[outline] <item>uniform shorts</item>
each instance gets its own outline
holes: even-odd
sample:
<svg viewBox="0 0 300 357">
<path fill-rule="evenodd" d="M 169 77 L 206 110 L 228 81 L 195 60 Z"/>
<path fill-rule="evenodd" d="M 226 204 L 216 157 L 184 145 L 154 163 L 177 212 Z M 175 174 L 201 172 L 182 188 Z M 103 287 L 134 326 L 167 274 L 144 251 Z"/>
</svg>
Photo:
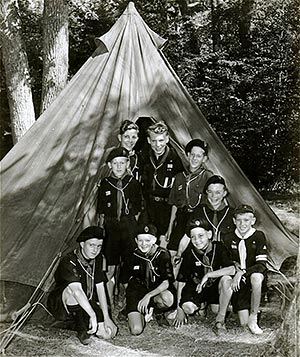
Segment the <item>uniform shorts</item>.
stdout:
<svg viewBox="0 0 300 357">
<path fill-rule="evenodd" d="M 196 290 L 197 284 L 193 283 L 187 283 L 182 290 L 182 293 L 180 303 L 181 307 L 183 303 L 188 302 L 192 302 L 197 306 L 200 308 L 201 303 L 206 302 L 209 304 L 219 304 L 219 289 L 218 287 L 220 279 L 219 277 L 218 279 L 214 280 L 210 286 L 206 287 L 204 287 L 200 293 L 197 293 Z"/>
<path fill-rule="evenodd" d="M 164 235 L 167 231 L 169 223 L 171 212 L 171 205 L 167 204 L 169 203 L 165 201 L 156 201 L 152 198 L 150 197 L 147 201 L 146 207 L 149 220 L 149 223 L 152 223 L 157 229 L 157 237 L 159 238 L 160 235 Z"/>
<path fill-rule="evenodd" d="M 154 289 L 154 287 L 149 289 L 146 286 L 143 282 L 141 282 L 132 279 L 129 283 L 127 288 L 126 291 L 126 311 L 128 315 L 131 312 L 136 312 L 138 311 L 137 307 L 140 300 L 150 291 Z M 173 284 L 170 284 L 168 290 L 172 293 L 173 297 L 174 304 L 172 306 L 176 304 L 176 290 Z M 153 307 L 156 305 L 155 304 L 152 297 L 150 300 L 149 307 Z"/>
<path fill-rule="evenodd" d="M 106 235 L 104 243 L 103 251 L 105 256 L 107 260 L 107 265 L 117 265 L 136 248 L 135 236 L 137 223 L 134 216 L 123 216 L 119 222 L 116 218 L 106 218 L 105 223 L 105 233 Z"/>
<path fill-rule="evenodd" d="M 56 320 L 63 321 L 69 320 L 74 312 L 75 311 L 82 310 L 85 317 L 85 321 L 87 321 L 87 327 L 89 323 L 89 316 L 78 304 L 75 308 L 68 306 L 68 312 L 65 308 L 62 299 L 62 294 L 65 288 L 59 288 L 54 290 L 49 294 L 47 302 L 47 306 L 49 310 L 55 318 Z M 99 304 L 94 300 L 90 300 L 89 302 L 96 314 L 98 322 L 104 322 L 103 314 Z"/>
</svg>

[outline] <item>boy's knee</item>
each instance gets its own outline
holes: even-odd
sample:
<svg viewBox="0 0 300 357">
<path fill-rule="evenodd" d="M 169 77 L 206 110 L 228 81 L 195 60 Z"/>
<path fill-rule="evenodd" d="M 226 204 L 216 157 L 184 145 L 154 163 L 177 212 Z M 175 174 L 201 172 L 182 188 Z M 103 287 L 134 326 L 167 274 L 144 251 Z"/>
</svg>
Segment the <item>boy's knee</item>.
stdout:
<svg viewBox="0 0 300 357">
<path fill-rule="evenodd" d="M 198 309 L 198 307 L 193 303 L 191 302 L 187 302 L 182 305 L 183 312 L 184 311 L 187 315 L 191 315 L 195 313 Z"/>
<path fill-rule="evenodd" d="M 252 273 L 250 279 L 252 287 L 253 286 L 261 286 L 264 279 L 264 275 L 260 273 Z"/>
<path fill-rule="evenodd" d="M 230 276 L 225 275 L 227 276 L 222 276 L 220 280 L 219 285 L 220 287 L 227 288 L 231 286 L 232 281 L 232 277 Z"/>
<path fill-rule="evenodd" d="M 130 326 L 130 330 L 131 334 L 136 336 L 141 334 L 143 331 L 143 326 L 133 325 L 134 326 Z"/>
<path fill-rule="evenodd" d="M 158 299 L 154 299 L 154 301 L 158 307 L 159 308 L 163 309 L 164 308 L 172 306 L 174 302 L 174 297 L 172 293 L 169 291 L 167 290 L 163 292 L 156 298 Z"/>
</svg>

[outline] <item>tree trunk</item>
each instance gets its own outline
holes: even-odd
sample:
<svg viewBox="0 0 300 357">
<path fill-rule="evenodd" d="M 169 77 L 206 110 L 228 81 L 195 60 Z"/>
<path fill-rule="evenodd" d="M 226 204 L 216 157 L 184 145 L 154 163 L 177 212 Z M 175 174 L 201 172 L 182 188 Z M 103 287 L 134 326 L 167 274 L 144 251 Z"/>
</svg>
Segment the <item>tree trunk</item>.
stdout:
<svg viewBox="0 0 300 357">
<path fill-rule="evenodd" d="M 43 23 L 44 32 L 43 33 L 43 68 L 42 89 L 41 114 L 51 104 L 65 86 L 67 82 L 68 70 L 68 51 L 69 43 L 68 20 L 68 7 L 65 0 L 45 0 L 44 4 Z"/>
<path fill-rule="evenodd" d="M 10 111 L 11 124 L 13 143 L 17 143 L 20 139 L 35 121 L 35 117 L 30 80 L 28 60 L 27 55 L 24 49 L 21 34 L 21 22 L 18 10 L 18 5 L 16 0 L 1 0 L 0 20 L 1 24 L 0 29 L 0 40 L 2 48 L 3 65 L 4 65 L 8 99 Z"/>
<path fill-rule="evenodd" d="M 212 40 L 213 52 L 215 52 L 219 50 L 221 41 L 220 36 L 220 26 L 219 11 L 219 7 L 218 0 L 210 0 L 211 14 L 211 28 Z"/>
<path fill-rule="evenodd" d="M 239 28 L 239 35 L 242 51 L 247 54 L 251 44 L 250 35 L 250 30 L 252 14 L 254 2 L 254 0 L 244 0 L 243 2 L 242 0 L 240 7 Z"/>
</svg>

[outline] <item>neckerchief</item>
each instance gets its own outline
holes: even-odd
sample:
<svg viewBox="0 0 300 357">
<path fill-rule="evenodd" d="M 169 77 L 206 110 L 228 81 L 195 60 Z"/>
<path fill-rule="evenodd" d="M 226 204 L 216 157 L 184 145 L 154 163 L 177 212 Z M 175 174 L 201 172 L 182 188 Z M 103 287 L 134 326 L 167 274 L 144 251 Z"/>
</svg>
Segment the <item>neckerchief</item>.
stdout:
<svg viewBox="0 0 300 357">
<path fill-rule="evenodd" d="M 213 217 L 213 221 L 211 221 L 207 213 L 206 208 L 207 207 L 203 206 L 203 211 L 205 216 L 207 220 L 212 226 L 214 229 L 214 235 L 213 240 L 216 241 L 220 241 L 220 238 L 219 229 L 222 223 L 226 217 L 229 211 L 230 207 L 226 205 L 223 201 L 217 210 L 214 210 L 212 206 L 209 203 L 207 204 L 210 209 L 213 210 L 214 214 Z M 217 215 L 218 211 L 224 210 L 223 209 L 227 206 L 227 208 L 224 213 L 220 220 L 218 219 Z"/>
<path fill-rule="evenodd" d="M 200 262 L 202 266 L 203 264 L 204 271 L 204 275 L 208 273 L 209 271 L 213 271 L 213 265 L 215 256 L 216 246 L 211 243 L 213 242 L 210 241 L 208 246 L 205 251 L 200 250 L 196 250 L 197 253 L 198 251 L 198 254 L 202 255 L 202 262 L 200 259 L 196 254 L 194 251 L 194 247 L 192 250 L 192 253 L 199 263 Z M 208 256 L 208 255 L 213 249 L 213 255 L 211 261 L 210 260 Z"/>
<path fill-rule="evenodd" d="M 125 192 L 124 191 L 131 181 L 133 177 L 131 176 L 130 175 L 128 182 L 124 185 L 126 186 L 122 187 L 122 183 L 127 174 L 126 174 L 120 178 L 116 178 L 114 175 L 110 176 L 113 178 L 117 180 L 116 186 L 109 178 L 108 176 L 105 180 L 113 187 L 117 190 L 117 218 L 119 221 L 122 213 L 122 208 L 124 202 L 125 208 L 125 214 L 128 215 L 129 213 L 129 209 L 128 205 L 129 203 L 129 199 L 126 200 Z"/>
<path fill-rule="evenodd" d="M 206 170 L 202 167 L 199 168 L 199 169 L 192 173 L 189 172 L 188 174 L 184 173 L 183 173 L 185 177 L 186 181 L 186 186 L 185 190 L 187 205 L 190 209 L 195 209 L 193 208 L 197 207 L 201 200 L 202 194 L 202 192 L 200 192 L 195 205 L 193 205 L 191 201 L 190 190 L 190 184 L 195 180 L 201 176 L 205 171 Z"/>
<path fill-rule="evenodd" d="M 87 289 L 86 294 L 89 301 L 92 297 L 93 295 L 94 285 L 94 281 L 95 263 L 95 259 L 87 260 L 83 255 L 81 251 L 81 249 L 76 249 L 74 252 L 80 265 L 85 272 L 86 273 L 86 277 Z"/>
<path fill-rule="evenodd" d="M 252 227 L 243 237 L 236 228 L 235 233 L 240 239 L 240 241 L 238 245 L 238 248 L 240 260 L 241 269 L 246 269 L 246 263 L 247 253 L 245 244 L 245 240 L 251 236 L 253 235 L 256 230 L 256 229 Z"/>
<path fill-rule="evenodd" d="M 161 188 L 169 188 L 171 187 L 173 183 L 171 179 L 171 183 L 168 185 L 165 183 L 162 184 L 158 181 L 157 176 L 157 172 L 160 167 L 164 164 L 168 156 L 170 150 L 168 146 L 166 146 L 166 149 L 164 153 L 160 156 L 158 160 L 156 160 L 158 163 L 156 166 L 155 161 L 155 155 L 151 149 L 150 156 L 150 161 L 154 169 L 154 173 L 152 183 L 152 189 L 154 192 L 157 183 Z"/>
<path fill-rule="evenodd" d="M 150 284 L 150 282 L 153 283 L 155 282 L 157 277 L 159 277 L 159 276 L 155 271 L 154 267 L 152 263 L 156 258 L 160 255 L 161 251 L 156 244 L 155 244 L 147 255 L 146 255 L 139 250 L 135 252 L 134 251 L 134 255 L 145 261 L 146 261 L 146 265 L 145 276 L 146 287 L 149 288 Z"/>
</svg>

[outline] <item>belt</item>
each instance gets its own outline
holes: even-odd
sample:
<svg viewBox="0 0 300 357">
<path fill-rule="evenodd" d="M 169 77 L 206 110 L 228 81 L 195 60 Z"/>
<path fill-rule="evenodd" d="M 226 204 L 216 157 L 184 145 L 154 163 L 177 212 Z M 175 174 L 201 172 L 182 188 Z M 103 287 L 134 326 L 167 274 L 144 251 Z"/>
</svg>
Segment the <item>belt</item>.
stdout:
<svg viewBox="0 0 300 357">
<path fill-rule="evenodd" d="M 152 199 L 157 202 L 168 202 L 168 198 L 161 197 L 157 196 L 150 195 L 151 199 Z"/>
</svg>

